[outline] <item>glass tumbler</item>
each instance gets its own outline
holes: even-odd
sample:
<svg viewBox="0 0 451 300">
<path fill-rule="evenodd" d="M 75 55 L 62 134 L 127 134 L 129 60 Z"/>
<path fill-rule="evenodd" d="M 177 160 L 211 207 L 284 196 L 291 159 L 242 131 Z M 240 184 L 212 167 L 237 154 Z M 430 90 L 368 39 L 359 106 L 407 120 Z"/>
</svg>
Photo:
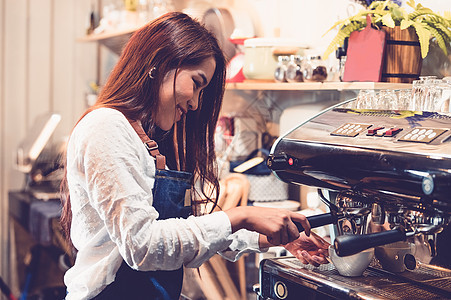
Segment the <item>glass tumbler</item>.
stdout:
<svg viewBox="0 0 451 300">
<path fill-rule="evenodd" d="M 412 96 L 411 89 L 400 89 L 402 90 L 398 90 L 395 92 L 398 100 L 396 109 L 399 110 L 413 110 L 412 107 L 412 102 L 411 100 Z"/>
<path fill-rule="evenodd" d="M 436 111 L 436 108 L 441 100 L 442 89 L 441 88 L 442 80 L 438 79 L 431 79 L 425 81 L 426 85 L 426 90 L 422 109 L 423 111 L 427 111 L 431 112 Z"/>
<path fill-rule="evenodd" d="M 451 113 L 451 82 L 450 82 L 443 80 L 438 85 L 436 89 L 438 90 L 435 94 L 436 97 L 434 98 L 433 103 L 433 112 L 438 112 L 442 113 L 447 114 Z"/>
<path fill-rule="evenodd" d="M 398 99 L 396 94 L 394 90 L 388 89 L 384 90 L 381 90 L 377 95 L 376 104 L 378 109 L 385 110 L 393 110 L 397 109 L 397 105 Z"/>
<path fill-rule="evenodd" d="M 424 78 L 419 80 L 415 80 L 412 82 L 411 99 L 410 109 L 415 111 L 419 110 L 422 110 L 426 92 L 426 86 Z"/>
<path fill-rule="evenodd" d="M 375 108 L 375 96 L 376 94 L 374 90 L 370 89 L 366 90 L 360 90 L 356 100 L 356 109 L 368 109 Z"/>
</svg>

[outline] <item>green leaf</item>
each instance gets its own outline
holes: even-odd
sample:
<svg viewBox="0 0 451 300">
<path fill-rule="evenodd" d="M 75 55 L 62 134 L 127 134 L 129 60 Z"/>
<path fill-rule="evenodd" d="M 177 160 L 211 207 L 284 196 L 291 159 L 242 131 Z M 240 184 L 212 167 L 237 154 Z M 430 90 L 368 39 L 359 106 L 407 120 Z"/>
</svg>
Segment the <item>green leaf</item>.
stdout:
<svg viewBox="0 0 451 300">
<path fill-rule="evenodd" d="M 442 34 L 446 40 L 451 40 L 451 30 L 447 28 L 440 23 L 432 23 L 432 25 L 430 24 L 431 27 L 435 26 L 436 29 L 442 32 Z"/>
<path fill-rule="evenodd" d="M 425 16 L 425 20 L 431 23 L 436 27 L 443 27 L 450 28 L 451 26 L 451 20 L 447 20 L 447 19 L 439 15 L 435 14 L 431 14 L 426 17 Z"/>
<path fill-rule="evenodd" d="M 429 26 L 425 27 L 430 31 L 431 35 L 435 38 L 435 40 L 438 45 L 447 56 L 447 49 L 445 39 L 442 32 L 433 27 Z"/>
<path fill-rule="evenodd" d="M 395 23 L 391 15 L 389 14 L 387 14 L 382 17 L 382 24 L 388 27 L 393 28 L 395 27 Z"/>
<path fill-rule="evenodd" d="M 408 0 L 406 4 L 412 8 L 416 9 L 415 8 L 415 1 L 413 0 Z"/>
<path fill-rule="evenodd" d="M 436 15 L 429 9 L 422 8 L 410 13 L 408 17 L 410 19 L 415 21 L 418 19 L 424 18 L 428 16 L 426 15 Z"/>
<path fill-rule="evenodd" d="M 372 12 L 368 10 L 362 10 L 355 15 L 345 19 L 336 22 L 322 35 L 324 36 L 329 32 L 337 27 L 339 27 L 340 30 L 346 26 L 348 26 L 351 24 L 355 23 L 359 23 L 362 28 L 366 26 L 366 15 L 371 14 Z"/>
<path fill-rule="evenodd" d="M 402 30 L 406 29 L 411 26 L 412 26 L 412 25 L 414 22 L 410 20 L 402 20 L 400 25 L 400 29 Z"/>
<path fill-rule="evenodd" d="M 324 53 L 323 56 L 324 59 L 327 59 L 330 54 L 334 51 L 340 46 L 343 45 L 345 38 L 350 36 L 351 33 L 365 27 L 360 24 L 355 23 L 345 27 L 341 29 L 333 39 Z"/>
<path fill-rule="evenodd" d="M 403 14 L 402 19 L 404 20 L 408 20 L 409 19 L 408 15 L 409 17 L 409 13 L 405 10 L 403 10 Z"/>
<path fill-rule="evenodd" d="M 419 39 L 421 51 L 421 54 L 423 59 L 426 57 L 429 50 L 429 43 L 431 34 L 429 30 L 425 29 L 423 25 L 420 23 L 414 22 L 412 25 L 415 29 Z"/>
<path fill-rule="evenodd" d="M 392 15 L 394 19 L 401 19 L 403 16 L 403 12 L 404 10 L 398 7 L 394 7 L 392 11 Z"/>
<path fill-rule="evenodd" d="M 383 11 L 387 5 L 389 1 L 381 2 L 383 1 L 373 1 L 368 8 L 371 10 L 378 9 L 382 9 Z"/>
</svg>

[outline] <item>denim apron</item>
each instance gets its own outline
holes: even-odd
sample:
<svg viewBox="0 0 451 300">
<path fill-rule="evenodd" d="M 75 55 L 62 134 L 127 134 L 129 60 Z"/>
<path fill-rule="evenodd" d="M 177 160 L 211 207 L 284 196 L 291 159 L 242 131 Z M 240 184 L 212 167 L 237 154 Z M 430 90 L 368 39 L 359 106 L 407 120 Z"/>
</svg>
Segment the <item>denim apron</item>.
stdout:
<svg viewBox="0 0 451 300">
<path fill-rule="evenodd" d="M 117 270 L 115 281 L 109 285 L 98 295 L 93 299 L 119 299 L 123 300 L 128 299 L 147 299 L 168 300 L 172 299 L 176 300 L 180 297 L 183 279 L 183 267 L 176 270 L 166 271 L 138 271 L 131 268 L 123 261 L 121 267 Z M 153 205 L 159 214 L 159 220 L 178 217 L 187 218 L 191 212 L 190 198 L 185 199 L 187 195 L 191 195 L 186 191 L 190 191 L 192 174 L 187 172 L 169 170 L 165 170 L 165 157 L 160 154 L 156 142 L 149 139 L 139 123 L 135 122 L 130 122 L 144 143 L 150 154 L 157 159 L 156 166 L 157 167 L 153 192 Z"/>
</svg>

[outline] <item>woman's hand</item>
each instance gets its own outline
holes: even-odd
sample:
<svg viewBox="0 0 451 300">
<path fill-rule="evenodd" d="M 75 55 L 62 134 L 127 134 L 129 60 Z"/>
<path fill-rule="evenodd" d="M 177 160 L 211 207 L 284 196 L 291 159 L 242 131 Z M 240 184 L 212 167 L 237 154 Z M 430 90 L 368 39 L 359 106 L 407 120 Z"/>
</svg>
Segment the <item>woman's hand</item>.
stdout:
<svg viewBox="0 0 451 300">
<path fill-rule="evenodd" d="M 293 222 L 299 222 L 305 230 L 305 235 L 310 236 L 310 225 L 304 215 L 286 210 L 282 209 L 245 206 L 241 206 L 226 211 L 232 225 L 232 233 L 243 228 L 251 231 L 255 231 L 265 236 L 270 245 L 284 245 L 294 241 L 300 237 L 299 231 Z"/>
<path fill-rule="evenodd" d="M 307 236 L 303 233 L 301 233 L 300 237 L 294 241 L 289 243 L 284 246 L 289 252 L 297 258 L 304 264 L 310 264 L 317 267 L 321 264 L 326 264 L 329 262 L 326 258 L 328 255 L 328 248 L 330 244 L 319 236 L 313 232 L 311 232 L 310 236 Z"/>
</svg>

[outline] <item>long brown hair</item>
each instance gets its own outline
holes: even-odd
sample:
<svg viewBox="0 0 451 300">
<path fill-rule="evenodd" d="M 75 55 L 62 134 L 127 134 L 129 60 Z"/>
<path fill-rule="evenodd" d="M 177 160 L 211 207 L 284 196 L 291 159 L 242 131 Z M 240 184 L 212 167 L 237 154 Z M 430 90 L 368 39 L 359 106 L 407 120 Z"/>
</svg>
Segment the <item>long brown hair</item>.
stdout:
<svg viewBox="0 0 451 300">
<path fill-rule="evenodd" d="M 222 103 L 225 83 L 225 59 L 216 39 L 204 26 L 187 15 L 179 12 L 172 12 L 152 21 L 134 33 L 123 50 L 118 62 L 113 69 L 106 83 L 100 93 L 96 104 L 87 110 L 80 119 L 93 110 L 100 107 L 106 107 L 113 108 L 121 112 L 130 120 L 141 120 L 144 129 L 150 137 L 157 140 L 161 153 L 166 156 L 168 165 L 171 169 L 179 165 L 181 170 L 194 173 L 196 179 L 201 183 L 201 192 L 207 200 L 215 203 L 219 192 L 214 145 L 214 133 Z M 168 132 L 161 137 L 154 134 L 155 130 L 154 117 L 158 103 L 160 87 L 166 74 L 174 69 L 177 73 L 180 68 L 198 65 L 207 59 L 213 57 L 216 61 L 216 69 L 211 81 L 201 94 L 197 111 L 191 111 Z M 70 229 L 72 217 L 70 199 L 66 175 L 61 183 L 61 191 L 63 206 L 61 221 L 66 237 L 70 242 Z M 205 192 L 204 186 L 213 187 L 215 194 Z M 148 74 L 154 68 L 151 78 Z M 192 184 L 194 189 L 194 180 Z"/>
</svg>

